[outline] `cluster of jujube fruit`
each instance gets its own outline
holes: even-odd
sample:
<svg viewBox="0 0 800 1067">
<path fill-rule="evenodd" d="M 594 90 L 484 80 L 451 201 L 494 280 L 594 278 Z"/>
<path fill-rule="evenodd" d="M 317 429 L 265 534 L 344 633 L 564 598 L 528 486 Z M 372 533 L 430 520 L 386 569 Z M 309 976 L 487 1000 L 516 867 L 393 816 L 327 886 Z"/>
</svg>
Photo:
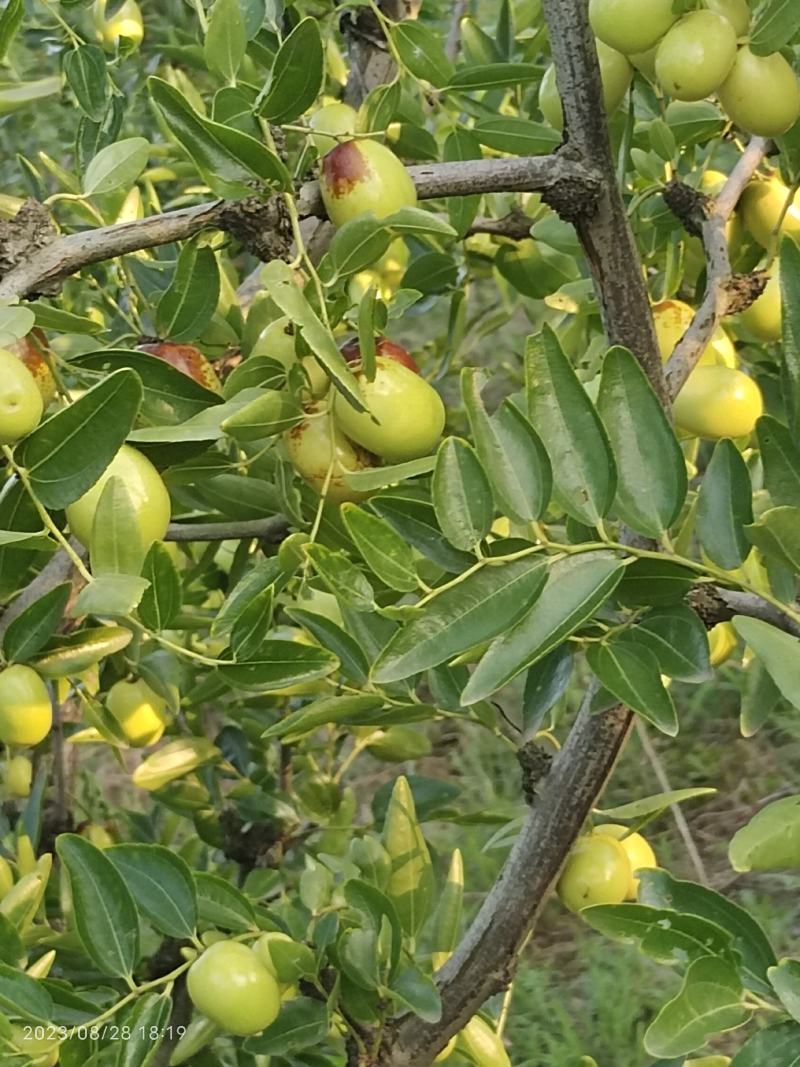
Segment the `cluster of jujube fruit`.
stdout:
<svg viewBox="0 0 800 1067">
<path fill-rule="evenodd" d="M 635 68 L 675 100 L 693 102 L 715 95 L 735 125 L 756 136 L 775 137 L 785 133 L 800 116 L 800 83 L 790 63 L 779 51 L 765 56 L 752 51 L 747 40 L 752 15 L 747 0 L 701 0 L 697 9 L 678 16 L 673 0 L 589 0 L 590 25 L 596 35 L 606 109 L 610 115 L 622 101 L 630 85 Z M 540 93 L 540 107 L 547 121 L 560 129 L 563 119 L 552 66 L 544 76 Z"/>
</svg>

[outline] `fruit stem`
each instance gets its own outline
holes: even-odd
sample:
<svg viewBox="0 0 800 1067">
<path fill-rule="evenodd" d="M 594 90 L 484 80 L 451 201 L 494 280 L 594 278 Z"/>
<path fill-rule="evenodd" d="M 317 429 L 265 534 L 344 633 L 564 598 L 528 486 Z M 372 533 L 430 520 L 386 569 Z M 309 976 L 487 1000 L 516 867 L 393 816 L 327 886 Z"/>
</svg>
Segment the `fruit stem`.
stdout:
<svg viewBox="0 0 800 1067">
<path fill-rule="evenodd" d="M 31 485 L 28 472 L 15 461 L 12 449 L 8 445 L 3 445 L 2 450 L 10 467 L 16 474 L 34 505 L 45 526 L 68 556 L 78 572 L 88 583 L 92 582 L 93 578 L 83 561 L 53 520 L 45 507 L 41 503 Z"/>
</svg>

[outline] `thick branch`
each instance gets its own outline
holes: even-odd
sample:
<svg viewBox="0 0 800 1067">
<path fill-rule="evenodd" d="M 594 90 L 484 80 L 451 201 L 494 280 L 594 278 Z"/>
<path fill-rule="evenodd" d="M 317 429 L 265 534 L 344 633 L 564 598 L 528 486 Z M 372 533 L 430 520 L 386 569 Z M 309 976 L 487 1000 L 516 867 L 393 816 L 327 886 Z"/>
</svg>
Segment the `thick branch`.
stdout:
<svg viewBox="0 0 800 1067">
<path fill-rule="evenodd" d="M 680 194 L 687 187 L 671 185 L 664 194 L 667 204 L 691 232 L 701 237 L 705 252 L 707 281 L 703 300 L 686 332 L 676 347 L 667 365 L 667 378 L 670 397 L 674 398 L 701 357 L 716 330 L 726 315 L 746 307 L 763 292 L 766 279 L 763 275 L 738 276 L 732 272 L 726 231 L 726 224 L 743 191 L 761 162 L 770 144 L 765 138 L 753 137 L 717 198 L 712 201 L 696 192 L 691 198 Z"/>
<path fill-rule="evenodd" d="M 40 292 L 43 287 L 63 279 L 88 265 L 140 250 L 189 238 L 204 229 L 212 227 L 225 228 L 225 217 L 232 207 L 227 201 L 217 201 L 133 221 L 61 236 L 34 252 L 0 279 L 0 302 Z M 434 164 L 408 168 L 421 200 L 503 191 L 554 191 L 566 184 L 581 191 L 586 204 L 591 203 L 597 192 L 597 179 L 588 168 L 562 153 L 544 156 Z M 326 217 L 317 181 L 303 186 L 297 203 L 301 216 Z"/>
</svg>

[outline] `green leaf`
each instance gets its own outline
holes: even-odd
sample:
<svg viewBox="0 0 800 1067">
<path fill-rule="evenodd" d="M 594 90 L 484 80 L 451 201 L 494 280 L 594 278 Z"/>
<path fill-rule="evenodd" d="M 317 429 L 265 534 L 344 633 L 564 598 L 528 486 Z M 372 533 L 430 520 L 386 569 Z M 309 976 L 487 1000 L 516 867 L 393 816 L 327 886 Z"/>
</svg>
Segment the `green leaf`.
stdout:
<svg viewBox="0 0 800 1067">
<path fill-rule="evenodd" d="M 74 618 L 89 615 L 124 617 L 137 607 L 147 587 L 146 580 L 136 575 L 122 574 L 102 574 L 84 587 L 70 610 L 70 615 Z"/>
<path fill-rule="evenodd" d="M 9 624 L 3 636 L 3 654 L 9 662 L 24 662 L 41 650 L 56 630 L 62 618 L 71 593 L 71 583 L 67 582 L 56 586 L 34 601 Z"/>
<path fill-rule="evenodd" d="M 737 632 L 763 664 L 769 674 L 786 700 L 800 710 L 800 640 L 760 620 L 743 616 L 735 616 L 732 621 Z"/>
<path fill-rule="evenodd" d="M 49 539 L 49 535 L 45 530 L 41 533 L 32 533 L 2 530 L 0 534 L 0 544 L 3 548 L 20 550 L 24 549 L 34 551 L 47 551 L 53 548 L 53 542 Z"/>
<path fill-rule="evenodd" d="M 757 7 L 750 35 L 749 46 L 756 55 L 765 56 L 778 51 L 791 42 L 800 29 L 800 10 L 793 0 L 766 0 Z"/>
<path fill-rule="evenodd" d="M 764 932 L 747 910 L 714 890 L 690 882 L 674 879 L 665 869 L 642 870 L 640 877 L 639 899 L 642 903 L 702 917 L 714 923 L 732 935 L 734 947 L 741 957 L 743 974 L 746 984 L 757 991 L 768 993 L 767 969 L 775 963 L 775 955 Z"/>
<path fill-rule="evenodd" d="M 417 589 L 418 584 L 412 549 L 389 524 L 355 505 L 346 503 L 342 506 L 341 513 L 348 531 L 368 567 L 389 587 L 401 592 L 409 592 Z"/>
<path fill-rule="evenodd" d="M 677 142 L 683 146 L 706 141 L 720 131 L 725 121 L 720 109 L 709 101 L 688 102 L 672 101 L 666 109 L 666 120 Z"/>
<path fill-rule="evenodd" d="M 63 65 L 65 76 L 81 108 L 90 119 L 97 122 L 101 121 L 106 111 L 109 88 L 109 81 L 106 68 L 106 56 L 98 45 L 86 44 L 78 47 L 64 55 Z"/>
<path fill-rule="evenodd" d="M 5 59 L 9 47 L 20 27 L 24 18 L 25 8 L 24 0 L 9 0 L 0 16 L 0 60 Z"/>
<path fill-rule="evenodd" d="M 116 190 L 131 187 L 146 166 L 149 158 L 150 146 L 148 141 L 140 137 L 132 137 L 107 146 L 100 151 L 90 162 L 84 175 L 83 190 L 86 196 L 103 195 Z"/>
<path fill-rule="evenodd" d="M 478 159 L 482 158 L 481 145 L 472 130 L 457 126 L 448 134 L 443 147 L 443 158 L 445 162 L 454 162 Z M 460 238 L 466 236 L 477 214 L 481 200 L 480 194 L 447 198 L 447 206 L 449 221 Z"/>
<path fill-rule="evenodd" d="M 438 566 L 452 573 L 460 573 L 474 564 L 474 557 L 452 547 L 439 529 L 432 505 L 414 492 L 412 487 L 407 496 L 397 493 L 371 497 L 369 507 L 383 518 L 415 548 Z M 430 462 L 430 457 L 426 457 L 426 462 Z"/>
<path fill-rule="evenodd" d="M 464 871 L 462 853 L 456 848 L 452 854 L 446 878 L 432 920 L 431 951 L 435 953 L 451 953 L 455 948 L 461 932 L 464 889 Z"/>
<path fill-rule="evenodd" d="M 315 101 L 320 91 L 325 71 L 322 40 L 317 18 L 308 17 L 300 21 L 281 45 L 273 65 L 269 89 L 258 112 L 271 122 L 279 124 L 290 122 L 302 115 Z"/>
<path fill-rule="evenodd" d="M 398 79 L 390 83 L 378 85 L 368 93 L 362 105 L 366 131 L 384 131 L 396 117 L 402 96 L 401 86 Z"/>
<path fill-rule="evenodd" d="M 24 441 L 22 459 L 37 497 L 48 508 L 64 508 L 82 496 L 98 479 L 121 447 L 134 422 L 142 397 L 142 386 L 138 375 L 128 369 L 120 369 L 107 377 L 68 406 L 46 420 Z"/>
<path fill-rule="evenodd" d="M 107 848 L 104 853 L 112 862 L 123 878 L 137 905 L 158 932 L 167 936 L 181 939 L 192 938 L 197 922 L 197 894 L 190 869 L 185 861 L 171 849 L 153 844 L 124 843 Z"/>
<path fill-rule="evenodd" d="M 404 1008 L 410 1009 L 416 1016 L 429 1023 L 435 1023 L 440 1020 L 442 1013 L 441 998 L 437 987 L 432 978 L 413 966 L 402 970 L 392 982 L 388 991 L 392 999 Z"/>
<path fill-rule="evenodd" d="M 678 441 L 663 409 L 637 360 L 627 348 L 613 347 L 606 355 L 603 364 L 597 407 L 609 438 L 618 477 L 614 508 L 626 524 L 644 535 L 657 538 L 667 531 L 679 514 L 687 492 L 686 462 Z"/>
<path fill-rule="evenodd" d="M 125 648 L 132 641 L 132 630 L 119 626 L 102 626 L 84 629 L 66 635 L 58 634 L 49 642 L 33 661 L 35 669 L 46 678 L 59 678 L 77 675 L 98 663 L 103 659 L 111 656 Z"/>
<path fill-rule="evenodd" d="M 384 702 L 382 696 L 362 695 L 342 695 L 319 698 L 298 711 L 292 712 L 268 728 L 262 736 L 269 738 L 278 737 L 288 744 L 298 740 L 322 726 L 331 724 L 352 725 L 361 725 L 365 717 L 382 708 Z"/>
<path fill-rule="evenodd" d="M 6 82 L 0 86 L 0 116 L 21 110 L 52 96 L 59 95 L 62 88 L 62 81 L 60 76 L 51 76 L 31 81 L 10 83 Z"/>
<path fill-rule="evenodd" d="M 98 578 L 108 575 L 132 575 L 139 576 L 143 562 L 144 548 L 137 523 L 135 504 L 122 478 L 114 474 L 108 479 L 101 492 L 95 513 L 90 540 L 90 556 L 92 573 Z"/>
<path fill-rule="evenodd" d="M 791 434 L 796 437 L 800 430 L 800 248 L 789 236 L 784 236 L 780 243 L 780 282 L 782 309 L 782 344 L 779 349 L 781 363 L 785 409 Z"/>
<path fill-rule="evenodd" d="M 769 969 L 768 976 L 773 987 L 784 1007 L 795 1021 L 800 1021 L 800 962 L 790 959 L 782 959 L 778 965 Z"/>
<path fill-rule="evenodd" d="M 252 930 L 256 925 L 254 909 L 248 898 L 226 879 L 212 873 L 193 871 L 196 890 L 200 920 L 230 931 L 241 931 Z"/>
<path fill-rule="evenodd" d="M 336 230 L 328 250 L 327 256 L 334 273 L 330 279 L 325 275 L 325 282 L 330 284 L 337 278 L 345 277 L 363 270 L 375 264 L 386 251 L 391 241 L 391 235 L 384 220 L 378 220 L 371 211 L 348 221 Z"/>
<path fill-rule="evenodd" d="M 219 668 L 220 675 L 235 688 L 253 692 L 266 692 L 323 678 L 333 673 L 339 666 L 338 659 L 325 649 L 288 640 L 268 640 L 261 645 L 257 658 L 247 662 L 235 664 L 227 664 Z"/>
<path fill-rule="evenodd" d="M 617 591 L 617 598 L 621 604 L 632 607 L 677 605 L 682 601 L 693 585 L 695 574 L 681 565 L 665 559 L 639 559 L 628 566 Z"/>
<path fill-rule="evenodd" d="M 357 611 L 371 611 L 374 606 L 374 595 L 371 585 L 360 569 L 341 551 L 333 551 L 320 544 L 307 544 L 302 548 L 328 589 L 345 604 Z"/>
<path fill-rule="evenodd" d="M 644 1038 L 645 1049 L 652 1055 L 665 1057 L 687 1054 L 704 1045 L 709 1037 L 741 1026 L 749 1020 L 752 1011 L 742 1005 L 742 990 L 736 969 L 732 964 L 710 956 L 695 961 L 688 968 L 681 991 L 663 1007 L 649 1027 Z"/>
<path fill-rule="evenodd" d="M 566 512 L 580 522 L 593 526 L 610 510 L 616 490 L 616 471 L 609 441 L 599 417 L 564 353 L 554 332 L 547 326 L 542 333 L 528 339 L 525 354 L 527 396 L 530 421 L 541 437 L 552 466 L 556 498 Z"/>
<path fill-rule="evenodd" d="M 293 606 L 286 609 L 288 616 L 299 625 L 308 630 L 318 643 L 337 656 L 340 661 L 343 676 L 355 684 L 361 686 L 366 682 L 369 672 L 369 662 L 364 652 L 356 641 L 343 629 L 333 621 L 311 610 L 305 610 Z"/>
<path fill-rule="evenodd" d="M 800 865 L 800 796 L 785 797 L 766 805 L 743 827 L 736 832 L 729 845 L 729 859 L 734 870 L 742 872 L 758 870 L 797 869 Z"/>
<path fill-rule="evenodd" d="M 268 437 L 277 435 L 294 426 L 303 419 L 304 413 L 296 399 L 288 392 L 269 389 L 261 393 L 222 422 L 221 427 L 224 432 L 238 441 L 245 442 L 263 440 Z"/>
<path fill-rule="evenodd" d="M 636 943 L 642 953 L 660 963 L 670 965 L 681 964 L 712 956 L 728 961 L 734 957 L 731 951 L 731 934 L 708 919 L 663 908 L 636 903 L 599 905 L 582 909 L 581 916 L 592 927 L 606 936 L 625 943 Z"/>
<path fill-rule="evenodd" d="M 139 998 L 124 1017 L 123 1025 L 130 1036 L 125 1040 L 120 1041 L 116 1060 L 115 1067 L 148 1067 L 152 1062 L 167 1033 L 172 1010 L 172 999 L 164 994 L 149 993 Z"/>
<path fill-rule="evenodd" d="M 211 10 L 204 45 L 204 57 L 208 69 L 220 75 L 229 81 L 234 79 L 246 51 L 247 39 L 241 7 L 239 0 L 215 0 Z"/>
<path fill-rule="evenodd" d="M 151 791 L 159 789 L 209 763 L 216 762 L 222 757 L 219 750 L 208 738 L 186 737 L 166 743 L 157 751 L 143 760 L 133 773 L 132 780 L 135 786 Z"/>
<path fill-rule="evenodd" d="M 476 123 L 472 131 L 480 143 L 495 150 L 521 156 L 541 155 L 551 152 L 559 145 L 561 138 L 558 132 L 548 125 L 515 116 L 502 116 L 484 119 Z"/>
<path fill-rule="evenodd" d="M 354 472 L 345 473 L 345 481 L 347 485 L 362 492 L 370 492 L 406 481 L 416 476 L 429 473 L 434 469 L 436 460 L 434 456 L 427 456 L 408 462 Z"/>
<path fill-rule="evenodd" d="M 684 681 L 699 682 L 712 676 L 709 660 L 709 649 L 707 631 L 697 614 L 685 605 L 675 605 L 651 609 L 631 630 L 624 633 L 624 639 L 647 648 L 656 656 L 661 674 Z"/>
<path fill-rule="evenodd" d="M 732 441 L 726 439 L 718 442 L 705 473 L 700 490 L 696 519 L 698 536 L 705 551 L 711 560 L 720 567 L 729 570 L 739 567 L 751 551 L 744 529 L 745 525 L 753 522 L 752 501 L 752 488 L 746 464 Z"/>
<path fill-rule="evenodd" d="M 180 576 L 166 546 L 160 542 L 154 542 L 147 553 L 142 570 L 142 577 L 150 583 L 144 592 L 138 607 L 139 616 L 144 624 L 149 629 L 156 631 L 167 629 L 179 611 L 182 603 L 182 590 Z"/>
<path fill-rule="evenodd" d="M 462 396 L 480 461 L 489 477 L 495 502 L 499 511 L 519 524 L 540 519 L 548 506 L 552 489 L 552 472 L 547 454 L 538 436 L 530 423 L 512 402 L 505 400 L 491 417 L 486 411 L 481 394 L 485 378 L 484 372 L 466 367 L 461 376 Z"/>
<path fill-rule="evenodd" d="M 507 87 L 525 84 L 539 80 L 541 73 L 540 67 L 533 63 L 508 62 L 466 66 L 456 71 L 446 87 L 451 90 L 468 91 Z"/>
<path fill-rule="evenodd" d="M 700 797 L 716 794 L 717 790 L 712 787 L 696 787 L 667 791 L 639 799 L 630 803 L 606 809 L 596 808 L 596 813 L 611 820 L 636 820 L 663 811 L 670 806 Z"/>
<path fill-rule="evenodd" d="M 108 374 L 122 367 L 127 367 L 136 372 L 142 382 L 143 394 L 138 418 L 140 422 L 150 425 L 178 425 L 205 411 L 212 406 L 221 405 L 221 398 L 163 360 L 148 353 L 123 349 L 106 349 L 78 355 L 70 361 L 72 367 Z"/>
<path fill-rule="evenodd" d="M 495 640 L 479 663 L 462 695 L 462 704 L 469 705 L 485 699 L 558 646 L 588 620 L 603 603 L 618 584 L 624 570 L 623 562 L 610 553 L 577 553 L 549 564 L 549 579 L 531 612 L 512 628 Z"/>
<path fill-rule="evenodd" d="M 772 1067 L 792 1067 L 800 1057 L 800 1027 L 794 1022 L 784 1022 L 758 1032 L 746 1042 L 732 1060 L 730 1067 L 764 1067 L 768 1064 Z"/>
<path fill-rule="evenodd" d="M 491 527 L 493 516 L 492 490 L 487 476 L 475 452 L 467 442 L 455 437 L 447 437 L 438 449 L 432 484 L 433 503 L 439 524 L 446 537 L 455 547 L 466 551 L 474 548 L 486 535 Z"/>
<path fill-rule="evenodd" d="M 522 705 L 523 731 L 523 740 L 531 740 L 541 728 L 547 713 L 565 692 L 572 676 L 573 664 L 572 652 L 568 642 L 564 642 L 535 664 L 527 673 Z"/>
<path fill-rule="evenodd" d="M 405 20 L 391 26 L 389 33 L 390 39 L 396 50 L 402 64 L 416 79 L 427 81 L 436 88 L 441 88 L 446 85 L 454 74 L 453 65 L 446 54 L 439 36 L 416 20 Z"/>
<path fill-rule="evenodd" d="M 766 415 L 757 420 L 756 431 L 764 472 L 764 483 L 774 505 L 800 507 L 800 450 L 795 443 L 791 433 L 786 427 L 771 416 Z"/>
<path fill-rule="evenodd" d="M 181 93 L 166 82 L 156 77 L 149 77 L 148 84 L 153 101 L 174 137 L 196 165 L 205 182 L 221 197 L 240 198 L 253 195 L 253 181 L 267 182 L 283 189 L 291 186 L 290 175 L 279 158 L 262 143 L 242 132 L 212 121 L 196 112 Z"/>
<path fill-rule="evenodd" d="M 678 731 L 677 715 L 670 694 L 662 682 L 658 660 L 649 648 L 613 638 L 607 642 L 591 645 L 587 650 L 587 663 L 605 687 L 618 699 L 669 736 L 676 736 Z"/>
<path fill-rule="evenodd" d="M 54 1008 L 52 998 L 42 983 L 10 966 L 0 962 L 0 1010 L 12 1017 L 21 1018 L 35 1024 L 49 1021 L 53 1018 Z"/>
<path fill-rule="evenodd" d="M 194 340 L 200 336 L 209 324 L 217 305 L 220 286 L 219 270 L 216 257 L 211 248 L 199 245 L 196 240 L 185 243 L 179 256 L 173 278 L 159 301 L 156 314 L 157 329 L 160 336 L 169 338 L 173 342 L 185 342 Z"/>
<path fill-rule="evenodd" d="M 775 710 L 781 699 L 781 693 L 762 663 L 755 658 L 747 666 L 741 699 L 740 714 L 740 731 L 743 737 L 748 738 L 754 736 Z"/>
<path fill-rule="evenodd" d="M 329 329 L 325 327 L 297 285 L 292 269 L 284 261 L 274 260 L 262 269 L 261 277 L 270 296 L 285 315 L 298 325 L 305 341 L 340 390 L 359 411 L 363 411 L 364 407 L 355 377 L 339 349 Z"/>
<path fill-rule="evenodd" d="M 86 839 L 76 834 L 61 834 L 56 841 L 56 850 L 69 875 L 76 929 L 86 953 L 102 973 L 121 978 L 130 978 L 139 955 L 139 920 L 134 900 L 124 880 L 108 857 Z"/>
<path fill-rule="evenodd" d="M 312 1048 L 324 1045 L 330 1026 L 327 1006 L 324 1002 L 306 997 L 296 997 L 282 1004 L 279 1016 L 273 1023 L 259 1034 L 246 1040 L 244 1044 L 244 1050 L 258 1055 L 273 1056 L 280 1056 L 294 1053 L 306 1048 Z"/>
<path fill-rule="evenodd" d="M 406 778 L 402 776 L 395 780 L 383 827 L 382 842 L 391 862 L 391 871 L 387 887 L 387 895 L 394 905 L 403 928 L 412 938 L 419 932 L 431 909 L 435 887 L 430 855 L 417 817 L 413 795 Z"/>
<path fill-rule="evenodd" d="M 269 586 L 253 597 L 235 621 L 231 633 L 231 648 L 236 659 L 244 662 L 256 655 L 264 642 L 272 621 L 274 600 L 274 586 Z"/>
<path fill-rule="evenodd" d="M 776 507 L 763 512 L 757 522 L 745 528 L 746 536 L 763 554 L 794 573 L 800 572 L 800 507 Z"/>
<path fill-rule="evenodd" d="M 433 595 L 423 607 L 419 608 L 382 651 L 373 668 L 373 680 L 380 684 L 397 681 L 449 660 L 467 649 L 480 644 L 506 631 L 533 607 L 548 578 L 547 567 L 541 558 L 531 556 L 506 563 L 485 566 L 455 586 Z"/>
<path fill-rule="evenodd" d="M 413 206 L 406 206 L 383 218 L 382 222 L 391 229 L 394 236 L 416 236 L 425 235 L 451 238 L 456 236 L 456 231 L 450 224 L 441 217 L 424 208 Z M 403 283 L 403 289 L 411 288 L 404 278 Z"/>
</svg>

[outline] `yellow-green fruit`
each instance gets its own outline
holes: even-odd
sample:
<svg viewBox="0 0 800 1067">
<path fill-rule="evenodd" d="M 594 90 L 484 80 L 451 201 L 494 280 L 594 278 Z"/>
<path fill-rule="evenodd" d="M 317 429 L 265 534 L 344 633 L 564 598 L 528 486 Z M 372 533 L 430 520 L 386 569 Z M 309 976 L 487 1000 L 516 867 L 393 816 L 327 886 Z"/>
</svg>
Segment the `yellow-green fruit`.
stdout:
<svg viewBox="0 0 800 1067">
<path fill-rule="evenodd" d="M 11 866 L 5 858 L 0 855 L 0 901 L 10 891 L 14 884 L 14 878 Z"/>
<path fill-rule="evenodd" d="M 430 754 L 432 747 L 428 736 L 418 728 L 401 725 L 394 725 L 382 730 L 375 730 L 367 747 L 371 754 L 377 758 L 389 762 L 402 762 L 423 757 Z"/>
<path fill-rule="evenodd" d="M 613 837 L 597 832 L 579 838 L 572 849 L 557 886 L 558 895 L 567 908 L 576 912 L 587 906 L 604 903 L 622 903 L 626 898 L 630 889 L 632 874 L 628 856 L 621 844 Z"/>
<path fill-rule="evenodd" d="M 747 0 L 703 0 L 703 7 L 725 17 L 732 25 L 737 37 L 742 37 L 747 34 L 750 23 L 750 8 Z"/>
<path fill-rule="evenodd" d="M 475 1067 L 511 1067 L 511 1063 L 501 1038 L 492 1027 L 479 1016 L 474 1016 L 457 1036 L 457 1047 Z"/>
<path fill-rule="evenodd" d="M 627 57 L 630 63 L 651 82 L 656 81 L 656 74 L 655 61 L 658 47 L 654 47 L 644 52 L 632 54 Z"/>
<path fill-rule="evenodd" d="M 710 666 L 715 667 L 727 660 L 737 647 L 738 640 L 736 632 L 730 622 L 717 623 L 708 633 Z"/>
<path fill-rule="evenodd" d="M 723 1055 L 713 1055 L 709 1056 L 685 1061 L 684 1067 L 727 1067 L 732 1063 L 731 1058 Z"/>
<path fill-rule="evenodd" d="M 171 510 L 169 494 L 157 470 L 145 456 L 128 445 L 123 445 L 95 484 L 81 497 L 67 507 L 66 513 L 71 533 L 86 547 L 90 544 L 94 516 L 103 490 L 110 477 L 118 477 L 124 485 L 135 514 L 137 530 L 143 555 L 154 541 L 163 539 L 169 523 Z"/>
<path fill-rule="evenodd" d="M 94 846 L 100 849 L 104 849 L 115 845 L 115 839 L 106 827 L 101 824 L 89 822 L 80 831 L 81 835 L 91 842 Z"/>
<path fill-rule="evenodd" d="M 768 281 L 765 289 L 755 302 L 741 314 L 741 322 L 748 330 L 761 340 L 768 342 L 780 341 L 782 334 L 782 305 L 779 272 L 776 265 Z"/>
<path fill-rule="evenodd" d="M 244 944 L 226 940 L 211 945 L 190 967 L 187 979 L 187 988 L 192 1002 L 199 1011 L 227 1033 L 242 1036 L 258 1033 L 274 1021 L 280 1009 L 280 992 L 276 981 L 253 951 Z"/>
<path fill-rule="evenodd" d="M 8 759 L 3 770 L 3 781 L 7 795 L 16 798 L 25 798 L 29 796 L 31 788 L 33 769 L 31 761 L 23 755 L 17 755 Z"/>
<path fill-rule="evenodd" d="M 399 463 L 427 455 L 434 449 L 443 431 L 446 417 L 444 405 L 436 390 L 420 376 L 394 360 L 378 357 L 374 381 L 369 382 L 363 372 L 357 375 L 359 394 L 367 410 L 359 413 L 341 393 L 336 395 L 333 408 L 335 420 L 347 437 L 391 463 Z"/>
<path fill-rule="evenodd" d="M 34 377 L 23 362 L 11 352 L 6 349 L 0 349 L 0 445 L 12 445 L 32 431 L 40 422 L 44 408 L 42 396 Z"/>
<path fill-rule="evenodd" d="M 603 95 L 606 114 L 610 115 L 618 108 L 630 86 L 634 70 L 627 58 L 621 53 L 598 40 L 596 44 L 603 88 Z M 551 65 L 546 71 L 541 82 L 539 97 L 539 105 L 546 120 L 557 129 L 563 128 L 563 111 L 556 83 L 555 67 Z"/>
<path fill-rule="evenodd" d="M 39 744 L 48 734 L 52 725 L 52 704 L 46 685 L 35 671 L 28 666 L 16 664 L 0 671 L 0 742 L 9 746 L 33 746 Z"/>
<path fill-rule="evenodd" d="M 654 851 L 645 837 L 638 833 L 631 833 L 629 828 L 620 824 L 603 824 L 593 833 L 603 835 L 608 835 L 619 841 L 626 853 L 631 867 L 631 878 L 626 899 L 633 901 L 638 899 L 639 879 L 634 876 L 636 871 L 642 869 L 653 869 L 657 867 L 657 861 Z"/>
<path fill-rule="evenodd" d="M 387 250 L 375 264 L 374 268 L 379 274 L 384 285 L 394 288 L 399 285 L 407 268 L 410 256 L 407 246 L 402 238 L 397 238 L 390 243 Z"/>
<path fill-rule="evenodd" d="M 376 269 L 368 269 L 352 275 L 348 283 L 348 293 L 350 300 L 353 304 L 358 304 L 370 288 L 374 289 L 378 297 L 385 302 L 389 302 L 394 292 L 394 286 L 384 281 L 383 277 Z"/>
<path fill-rule="evenodd" d="M 316 132 L 311 136 L 311 140 L 320 155 L 323 156 L 337 146 L 337 137 L 326 135 L 351 135 L 356 132 L 357 112 L 349 104 L 337 102 L 323 106 L 312 115 L 309 121 L 310 128 Z"/>
<path fill-rule="evenodd" d="M 264 966 L 278 983 L 283 1001 L 290 999 L 297 995 L 297 987 L 295 983 L 290 981 L 281 981 L 278 968 L 273 960 L 272 947 L 276 941 L 285 943 L 294 944 L 294 940 L 288 935 L 279 931 L 271 931 L 263 934 L 253 945 L 253 950 Z"/>
<path fill-rule="evenodd" d="M 320 179 L 321 194 L 330 219 L 337 227 L 370 211 L 378 218 L 384 218 L 405 207 L 417 205 L 417 195 L 414 185 L 405 167 L 393 152 L 381 143 L 371 140 L 341 142 L 323 158 Z"/>
<path fill-rule="evenodd" d="M 768 180 L 751 182 L 744 191 L 738 205 L 745 227 L 760 245 L 768 250 L 773 247 L 777 239 L 777 228 L 780 222 L 780 232 L 795 238 L 800 237 L 800 192 L 795 193 L 792 198 L 790 190 L 776 175 Z"/>
<path fill-rule="evenodd" d="M 692 322 L 695 311 L 686 303 L 674 299 L 659 302 L 652 307 L 656 335 L 662 360 L 667 362 L 676 346 Z M 715 332 L 709 344 L 699 361 L 700 365 L 720 365 L 732 368 L 739 366 L 734 343 L 720 326 Z"/>
<path fill-rule="evenodd" d="M 763 399 L 758 385 L 742 371 L 720 366 L 707 366 L 694 369 L 673 403 L 673 414 L 676 427 L 690 435 L 712 439 L 737 438 L 750 435 L 763 411 Z"/>
<path fill-rule="evenodd" d="M 103 44 L 110 49 L 116 48 L 120 38 L 126 39 L 136 46 L 141 43 L 144 33 L 144 26 L 141 11 L 136 0 L 126 0 L 110 17 L 106 19 L 106 0 L 95 0 L 93 14 L 95 27 L 99 37 Z"/>
<path fill-rule="evenodd" d="M 131 681 L 120 680 L 112 686 L 106 698 L 107 707 L 119 725 L 132 748 L 145 747 L 156 743 L 161 738 L 170 719 L 167 709 L 167 702 L 150 688 L 142 679 Z"/>
<path fill-rule="evenodd" d="M 328 413 L 319 413 L 284 432 L 284 442 L 288 458 L 299 475 L 318 493 L 322 493 L 327 481 L 326 499 L 334 503 L 363 499 L 363 494 L 347 485 L 344 474 L 360 471 L 375 466 L 374 457 L 346 437 Z"/>
<path fill-rule="evenodd" d="M 742 129 L 752 134 L 767 137 L 776 137 L 787 131 L 800 116 L 800 84 L 794 70 L 782 54 L 776 53 L 766 56 L 757 56 L 745 45 L 739 49 L 731 71 L 718 91 L 720 102 L 731 120 Z"/>
<path fill-rule="evenodd" d="M 660 43 L 656 57 L 656 72 L 658 81 L 664 91 L 676 99 L 684 101 L 695 101 L 703 99 L 717 90 L 730 73 L 737 55 L 736 34 L 730 21 L 713 11 L 701 10 L 688 14 L 672 27 Z"/>
<path fill-rule="evenodd" d="M 302 367 L 308 383 L 308 392 L 313 399 L 319 399 L 327 393 L 330 385 L 330 379 L 318 361 L 312 356 L 308 356 L 298 361 L 295 351 L 295 343 L 294 328 L 288 316 L 284 316 L 269 324 L 261 333 L 251 351 L 251 356 L 266 356 L 279 362 L 288 370 L 299 362 Z"/>
<path fill-rule="evenodd" d="M 609 46 L 626 55 L 644 52 L 651 48 L 659 41 L 675 22 L 672 0 L 589 0 L 589 15 L 592 29 L 596 37 Z"/>
<path fill-rule="evenodd" d="M 23 1055 L 24 1067 L 55 1067 L 59 1060 L 60 1046 L 60 1040 L 55 1028 L 47 1025 L 39 1026 L 26 1026 L 12 1025 L 10 1039 L 14 1047 Z"/>
</svg>

